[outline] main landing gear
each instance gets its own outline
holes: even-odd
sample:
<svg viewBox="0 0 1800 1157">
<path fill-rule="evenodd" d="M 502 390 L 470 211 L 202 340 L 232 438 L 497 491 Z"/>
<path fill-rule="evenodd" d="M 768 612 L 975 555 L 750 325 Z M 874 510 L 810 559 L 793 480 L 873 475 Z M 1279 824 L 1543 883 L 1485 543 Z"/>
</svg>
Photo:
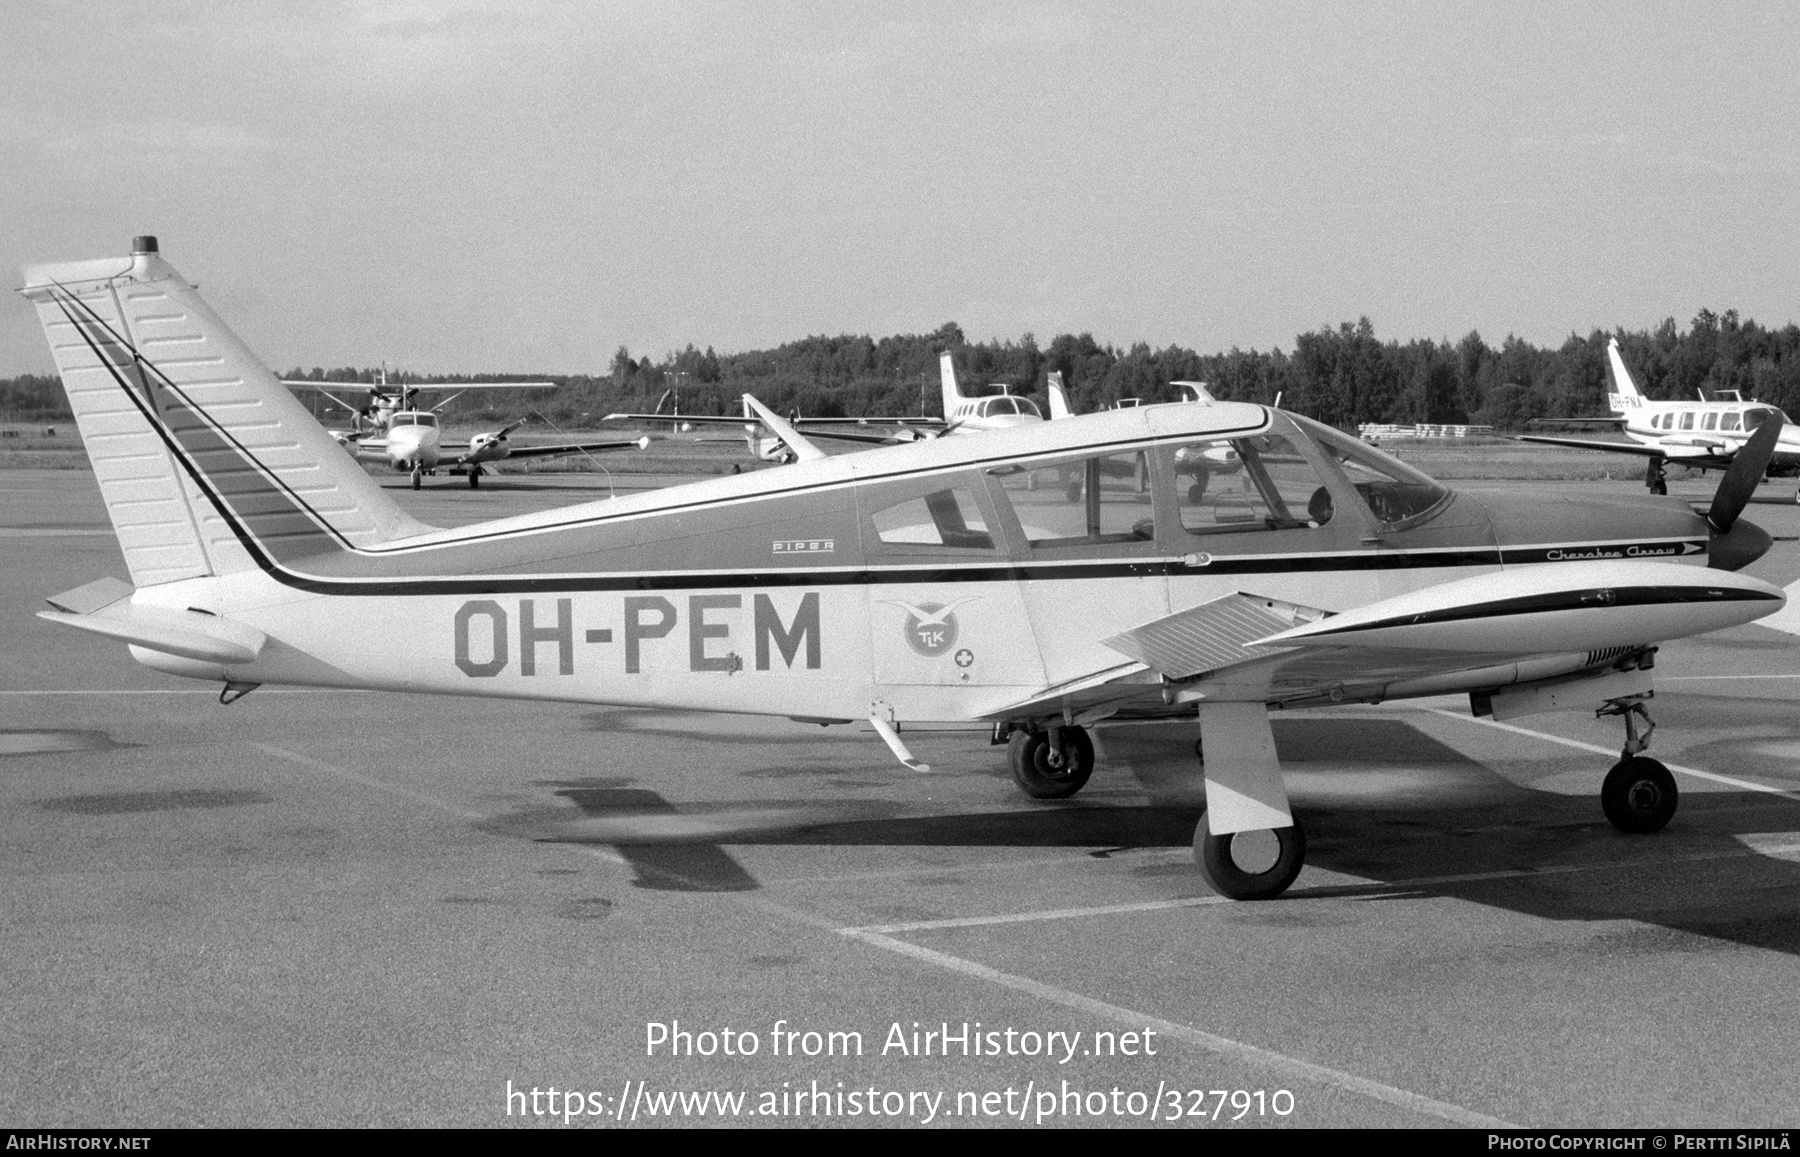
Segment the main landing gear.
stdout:
<svg viewBox="0 0 1800 1157">
<path fill-rule="evenodd" d="M 1647 462 L 1645 481 L 1649 492 L 1654 495 L 1667 495 L 1667 488 L 1664 471 L 1664 459 L 1656 457 L 1650 457 Z"/>
<path fill-rule="evenodd" d="M 1021 729 L 1013 731 L 1008 744 L 1009 765 L 1015 782 L 1030 796 L 1041 799 L 1058 799 L 1072 797 L 1086 784 L 1094 769 L 1095 755 L 1093 743 L 1084 728 L 1072 725 L 1061 725 L 1034 731 Z"/>
<path fill-rule="evenodd" d="M 1204 814 L 1195 829 L 1194 856 L 1209 883 L 1221 894 L 1235 900 L 1271 899 L 1283 893 L 1295 880 L 1304 864 L 1306 849 L 1304 830 L 1296 819 L 1292 826 L 1241 832 L 1216 836 L 1211 834 Z"/>
<path fill-rule="evenodd" d="M 1641 754 L 1648 746 L 1655 726 L 1646 709 L 1644 696 L 1610 701 L 1596 712 L 1596 717 L 1619 716 L 1624 720 L 1627 736 L 1621 759 L 1607 774 L 1601 790 L 1602 809 L 1608 820 L 1620 831 L 1632 834 L 1647 834 L 1661 830 L 1670 821 L 1678 807 L 1679 793 L 1674 779 L 1664 763 Z M 1645 726 L 1642 735 L 1637 731 L 1636 720 L 1641 718 Z"/>
<path fill-rule="evenodd" d="M 484 471 L 480 465 L 472 465 L 469 469 L 468 473 L 469 485 L 471 489 L 475 489 L 479 488 L 479 480 Z"/>
</svg>

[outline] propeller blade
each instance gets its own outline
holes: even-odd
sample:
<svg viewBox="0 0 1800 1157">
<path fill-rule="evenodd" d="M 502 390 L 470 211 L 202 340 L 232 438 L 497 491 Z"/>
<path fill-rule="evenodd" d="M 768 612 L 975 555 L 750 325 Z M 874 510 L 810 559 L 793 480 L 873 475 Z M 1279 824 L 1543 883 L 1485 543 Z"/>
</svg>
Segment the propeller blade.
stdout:
<svg viewBox="0 0 1800 1157">
<path fill-rule="evenodd" d="M 1783 420 L 1779 413 L 1774 413 L 1739 450 L 1716 491 L 1713 502 L 1707 514 L 1707 521 L 1717 533 L 1724 534 L 1730 530 L 1762 479 L 1771 461 Z"/>
</svg>

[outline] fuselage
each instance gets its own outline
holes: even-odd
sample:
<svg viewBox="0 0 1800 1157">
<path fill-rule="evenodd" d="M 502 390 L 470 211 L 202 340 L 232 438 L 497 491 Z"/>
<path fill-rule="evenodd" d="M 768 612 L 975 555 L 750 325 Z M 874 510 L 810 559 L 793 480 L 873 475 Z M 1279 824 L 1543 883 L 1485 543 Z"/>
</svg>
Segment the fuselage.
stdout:
<svg viewBox="0 0 1800 1157">
<path fill-rule="evenodd" d="M 1614 395 L 1615 411 L 1625 417 L 1624 433 L 1638 443 L 1666 450 L 1673 460 L 1696 453 L 1724 459 L 1736 454 L 1760 426 L 1780 414 L 1784 422 L 1771 463 L 1771 472 L 1787 474 L 1800 468 L 1800 428 L 1795 428 L 1777 408 L 1763 403 L 1638 400 L 1633 403 Z"/>
<path fill-rule="evenodd" d="M 1118 668 L 1123 658 L 1104 641 L 1117 633 L 1238 591 L 1336 613 L 1466 576 L 1557 561 L 1646 559 L 1706 561 L 1707 525 L 1679 500 L 1504 497 L 1452 491 L 1343 435 L 1260 405 L 1150 406 L 837 457 L 348 550 L 289 544 L 249 571 L 146 588 L 136 597 L 161 606 L 204 609 L 282 641 L 232 669 L 136 648 L 141 662 L 195 677 L 549 699 L 852 720 L 883 713 L 897 722 L 964 724 L 1046 689 Z M 1273 702 L 1351 701 L 1454 689 L 1361 661 L 1325 692 L 1317 683 L 1269 692 Z M 1218 476 L 1194 490 L 1213 462 Z"/>
</svg>

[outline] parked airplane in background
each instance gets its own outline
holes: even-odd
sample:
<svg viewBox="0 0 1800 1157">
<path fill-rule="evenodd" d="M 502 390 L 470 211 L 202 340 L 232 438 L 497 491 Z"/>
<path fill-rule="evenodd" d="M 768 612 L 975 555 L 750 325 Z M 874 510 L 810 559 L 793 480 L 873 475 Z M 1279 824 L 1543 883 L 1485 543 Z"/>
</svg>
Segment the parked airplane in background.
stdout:
<svg viewBox="0 0 1800 1157">
<path fill-rule="evenodd" d="M 26 268 L 24 294 L 37 306 L 132 580 L 103 579 L 51 597 L 50 621 L 126 643 L 142 665 L 219 685 L 227 702 L 266 682 L 788 716 L 811 724 L 866 722 L 906 766 L 924 770 L 902 738 L 912 728 L 968 727 L 1007 742 L 1014 779 L 1032 797 L 1070 797 L 1095 771 L 1094 724 L 1159 718 L 1195 720 L 1204 744 L 1205 817 L 1195 830 L 1195 856 L 1218 891 L 1242 899 L 1276 896 L 1300 873 L 1306 844 L 1277 757 L 1268 711 L 1467 692 L 1473 712 L 1498 719 L 1581 705 L 1623 718 L 1628 741 L 1600 791 L 1603 812 L 1623 831 L 1658 830 L 1676 811 L 1677 785 L 1665 766 L 1641 755 L 1656 643 L 1752 621 L 1784 605 L 1780 588 L 1733 572 L 1768 549 L 1770 537 L 1739 517 L 1781 429 L 1773 416 L 1738 455 L 1704 519 L 1683 502 L 1458 493 L 1357 440 L 1296 415 L 1249 403 L 1145 406 L 829 459 L 444 530 L 417 522 L 352 462 L 144 237 L 129 256 Z M 1216 487 L 1190 502 L 1175 478 L 1183 451 L 1230 446 L 1252 487 Z M 1024 484 L 1042 469 L 1080 472 L 1085 500 L 1072 505 Z M 1113 463 L 1144 464 L 1150 490 L 1105 485 Z"/>
<path fill-rule="evenodd" d="M 1664 466 L 1667 462 L 1702 469 L 1728 469 L 1757 430 L 1767 423 L 1787 424 L 1787 416 L 1774 405 L 1744 401 L 1736 390 L 1695 401 L 1657 401 L 1646 398 L 1637 387 L 1623 361 L 1616 338 L 1609 342 L 1608 353 L 1615 390 L 1609 396 L 1612 418 L 1534 419 L 1532 425 L 1611 425 L 1633 440 L 1626 442 L 1541 435 L 1518 435 L 1523 441 L 1639 455 L 1647 458 L 1646 483 L 1652 494 L 1667 494 Z M 1769 476 L 1786 477 L 1800 473 L 1800 430 L 1789 425 L 1781 431 L 1768 467 Z"/>
<path fill-rule="evenodd" d="M 477 488 L 487 465 L 505 460 L 565 456 L 645 448 L 651 440 L 646 436 L 630 440 L 615 439 L 545 444 L 512 444 L 508 436 L 526 421 L 522 418 L 501 429 L 475 434 L 468 443 L 442 441 L 436 412 L 403 410 L 391 415 L 385 436 L 369 436 L 338 440 L 359 458 L 385 462 L 396 470 L 410 474 L 412 489 L 421 489 L 423 477 L 442 469 L 467 472 L 470 488 Z"/>
<path fill-rule="evenodd" d="M 353 413 L 353 430 L 333 432 L 334 439 L 360 459 L 381 462 L 410 475 L 413 489 L 420 489 L 423 477 L 442 468 L 466 473 L 471 488 L 478 488 L 486 466 L 503 460 L 566 456 L 646 447 L 650 439 L 570 442 L 555 444 L 514 445 L 509 435 L 527 421 L 521 418 L 498 430 L 477 433 L 466 443 L 441 441 L 440 410 L 462 392 L 554 388 L 555 382 L 402 383 L 390 386 L 384 367 L 377 382 L 369 384 L 322 382 L 303 379 L 281 379 L 284 386 L 312 388 Z M 431 409 L 416 405 L 422 392 L 456 391 Z M 367 395 L 361 407 L 337 395 L 360 391 Z"/>
<path fill-rule="evenodd" d="M 303 379 L 282 379 L 284 385 L 315 390 L 352 414 L 351 436 L 358 437 L 385 434 L 396 413 L 426 409 L 417 404 L 422 393 L 456 391 L 429 411 L 437 412 L 463 392 L 474 391 L 537 389 L 554 389 L 557 383 L 546 381 L 446 383 L 410 382 L 390 385 L 384 365 L 375 383 L 344 383 Z M 366 396 L 360 405 L 338 395 L 352 395 L 360 392 Z"/>
</svg>

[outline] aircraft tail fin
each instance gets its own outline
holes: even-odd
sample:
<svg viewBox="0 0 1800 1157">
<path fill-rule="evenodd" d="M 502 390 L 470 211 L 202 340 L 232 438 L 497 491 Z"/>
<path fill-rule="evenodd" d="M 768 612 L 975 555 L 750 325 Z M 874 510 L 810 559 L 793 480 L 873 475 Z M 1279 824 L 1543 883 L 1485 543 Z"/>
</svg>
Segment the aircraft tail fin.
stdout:
<svg viewBox="0 0 1800 1157">
<path fill-rule="evenodd" d="M 954 416 L 958 405 L 967 399 L 959 391 L 952 355 L 949 351 L 943 351 L 940 357 L 940 370 L 942 399 L 945 421 L 950 422 L 956 420 Z"/>
<path fill-rule="evenodd" d="M 139 237 L 130 256 L 25 267 L 22 294 L 35 304 L 134 585 L 139 588 L 201 576 L 228 574 L 299 557 L 366 546 L 433 530 L 404 513 L 215 314 L 176 270 L 159 256 L 155 237 Z"/>
<path fill-rule="evenodd" d="M 1061 419 L 1074 415 L 1063 384 L 1061 371 L 1053 371 L 1048 374 L 1046 385 L 1051 420 Z"/>
<path fill-rule="evenodd" d="M 1615 413 L 1626 413 L 1644 406 L 1647 400 L 1635 384 L 1622 358 L 1617 339 L 1609 340 L 1608 354 L 1615 391 L 1609 395 L 1609 404 Z"/>
</svg>

